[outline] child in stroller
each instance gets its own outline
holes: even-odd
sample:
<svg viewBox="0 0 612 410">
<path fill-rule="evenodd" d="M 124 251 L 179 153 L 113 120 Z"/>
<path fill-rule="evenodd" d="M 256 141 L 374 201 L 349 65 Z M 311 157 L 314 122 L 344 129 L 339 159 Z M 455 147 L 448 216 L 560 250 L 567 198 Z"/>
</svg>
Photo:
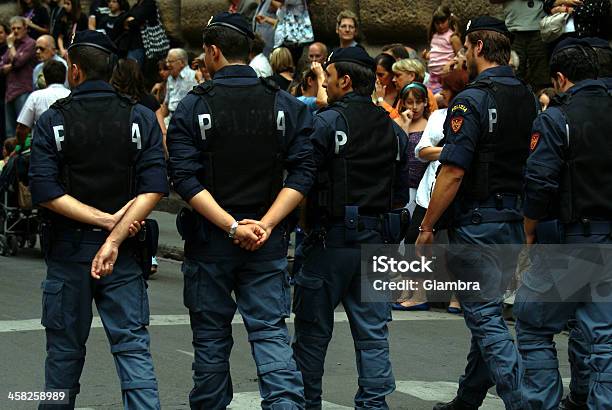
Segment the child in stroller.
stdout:
<svg viewBox="0 0 612 410">
<path fill-rule="evenodd" d="M 5 256 L 9 255 L 13 256 L 17 254 L 18 249 L 27 246 L 33 248 L 36 244 L 39 227 L 39 219 L 37 210 L 32 209 L 31 195 L 28 189 L 28 173 L 30 153 L 29 143 L 22 146 L 18 146 L 5 163 L 0 174 L 0 255 Z"/>
</svg>

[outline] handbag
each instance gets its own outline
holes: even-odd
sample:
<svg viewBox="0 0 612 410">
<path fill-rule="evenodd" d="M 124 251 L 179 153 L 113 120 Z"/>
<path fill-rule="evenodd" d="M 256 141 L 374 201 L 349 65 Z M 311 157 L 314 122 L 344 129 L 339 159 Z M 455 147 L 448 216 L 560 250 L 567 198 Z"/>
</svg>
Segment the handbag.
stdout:
<svg viewBox="0 0 612 410">
<path fill-rule="evenodd" d="M 159 10 L 157 10 L 157 18 L 156 23 L 152 25 L 147 22 L 145 24 L 141 29 L 141 36 L 146 57 L 149 59 L 156 59 L 154 58 L 165 56 L 170 48 L 170 42 L 162 25 Z"/>
<path fill-rule="evenodd" d="M 568 20 L 571 14 L 563 12 L 564 13 L 557 13 L 552 15 L 548 15 L 542 18 L 540 22 L 540 34 L 543 42 L 548 43 L 552 42 L 561 36 L 565 32 L 565 28 Z"/>
<path fill-rule="evenodd" d="M 274 35 L 274 48 L 284 45 L 303 45 L 314 41 L 314 34 L 311 21 L 306 3 L 303 1 L 304 9 L 302 13 L 296 13 L 285 11 L 281 13 Z"/>
<path fill-rule="evenodd" d="M 28 210 L 32 209 L 32 195 L 28 187 L 20 181 L 18 181 L 18 190 L 17 195 L 18 205 L 20 209 Z"/>
</svg>

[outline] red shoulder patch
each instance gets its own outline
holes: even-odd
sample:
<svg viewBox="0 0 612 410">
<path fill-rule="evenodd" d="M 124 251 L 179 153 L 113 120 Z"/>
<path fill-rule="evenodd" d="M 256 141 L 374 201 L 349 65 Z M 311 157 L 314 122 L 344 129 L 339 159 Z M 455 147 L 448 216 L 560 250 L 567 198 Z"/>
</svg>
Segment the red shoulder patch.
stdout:
<svg viewBox="0 0 612 410">
<path fill-rule="evenodd" d="M 530 151 L 534 151 L 538 143 L 540 137 L 540 133 L 536 132 L 531 135 Z"/>
<path fill-rule="evenodd" d="M 464 120 L 464 118 L 460 116 L 459 116 L 451 119 L 451 128 L 454 133 L 458 133 L 461 128 L 463 124 Z"/>
</svg>

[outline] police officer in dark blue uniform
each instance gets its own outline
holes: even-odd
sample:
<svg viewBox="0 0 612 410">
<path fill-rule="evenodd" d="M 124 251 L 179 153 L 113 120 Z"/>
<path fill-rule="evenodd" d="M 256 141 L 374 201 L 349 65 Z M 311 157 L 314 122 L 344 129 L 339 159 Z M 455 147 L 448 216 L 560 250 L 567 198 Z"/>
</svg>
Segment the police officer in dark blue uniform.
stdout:
<svg viewBox="0 0 612 410">
<path fill-rule="evenodd" d="M 503 292 L 505 284 L 512 276 L 515 266 L 502 261 L 499 253 L 485 256 L 484 252 L 500 244 L 521 244 L 524 239 L 520 212 L 524 164 L 528 153 L 530 130 L 537 111 L 537 101 L 526 85 L 516 78 L 507 63 L 510 57 L 510 34 L 502 21 L 483 15 L 468 23 L 465 42 L 467 63 L 473 82 L 452 101 L 444 128 L 446 143 L 440 157 L 441 167 L 429 207 L 421 225 L 417 244 L 432 244 L 435 225 L 451 203 L 452 221 L 449 229 L 450 253 L 454 244 L 461 245 L 464 252 L 453 256 L 457 262 L 451 265 L 452 273 L 461 280 L 468 271 L 459 270 L 456 266 L 470 266 L 474 260 L 478 264 L 471 267 L 480 278 L 484 299 L 479 301 L 477 295 L 458 295 L 463 309 L 466 323 L 472 334 L 472 344 L 465 373 L 460 379 L 457 397 L 450 403 L 439 403 L 434 409 L 477 409 L 482 403 L 488 390 L 494 384 L 507 409 L 527 409 L 520 388 L 522 368 L 517 350 L 502 315 Z"/>
<path fill-rule="evenodd" d="M 85 347 L 92 319 L 92 299 L 95 301 L 111 346 L 120 382 L 125 409 L 160 409 L 158 389 L 149 348 L 149 309 L 143 267 L 139 265 L 140 246 L 132 239 L 126 240 L 130 232 L 131 222 L 144 220 L 162 196 L 168 192 L 166 171 L 160 130 L 153 113 L 126 97 L 118 95 L 108 83 L 116 57 L 114 44 L 103 34 L 93 31 L 85 31 L 77 34 L 68 51 L 68 78 L 73 91 L 70 96 L 55 103 L 37 122 L 34 131 L 30 170 L 30 185 L 34 202 L 47 209 L 43 244 L 48 270 L 43 285 L 43 306 L 42 323 L 46 330 L 47 342 L 47 356 L 45 368 L 45 389 L 68 389 L 69 404 L 49 407 L 73 409 L 80 389 L 79 381 L 85 358 Z"/>
<path fill-rule="evenodd" d="M 590 374 L 589 366 L 587 362 L 590 346 L 588 342 L 585 338 L 576 322 L 574 317 L 567 322 L 570 329 L 568 344 L 568 353 L 571 371 L 570 393 L 560 402 L 559 410 L 587 410 L 586 399 L 588 393 Z M 605 84 L 609 91 L 612 91 L 612 50 L 608 41 L 600 38 L 584 38 L 597 54 L 599 78 L 597 78 Z"/>
<path fill-rule="evenodd" d="M 240 14 L 223 13 L 213 17 L 203 33 L 206 64 L 214 79 L 197 87 L 178 105 L 168 130 L 170 172 L 176 190 L 194 211 L 182 211 L 177 225 L 185 241 L 185 260 L 183 267 L 185 278 L 184 302 L 190 313 L 195 357 L 193 368 L 194 387 L 190 394 L 191 409 L 223 409 L 232 401 L 232 384 L 229 369 L 229 360 L 232 343 L 232 321 L 237 307 L 242 315 L 256 363 L 264 409 L 302 409 L 304 405 L 302 377 L 293 358 L 285 320 L 290 314 L 290 289 L 286 270 L 288 238 L 292 229 L 285 221 L 314 182 L 314 163 L 309 135 L 312 131 L 312 118 L 306 106 L 274 84 L 258 78 L 254 70 L 247 65 L 250 45 L 254 36 L 248 24 Z"/>
<path fill-rule="evenodd" d="M 349 319 L 355 347 L 359 386 L 355 399 L 355 409 L 388 409 L 385 398 L 396 389 L 390 361 L 387 323 L 390 319 L 390 303 L 367 302 L 361 286 L 360 244 L 389 242 L 400 243 L 402 215 L 406 228 L 409 218 L 407 211 L 389 216 L 395 193 L 402 190 L 395 182 L 406 159 L 406 137 L 400 127 L 390 120 L 387 113 L 375 106 L 371 99 L 375 81 L 375 62 L 361 47 L 350 47 L 333 51 L 326 64 L 328 101 L 333 103 L 326 109 L 318 112 L 315 118 L 315 129 L 312 138 L 318 174 L 315 186 L 308 197 L 308 224 L 310 231 L 305 243 L 303 267 L 297 275 L 294 300 L 295 324 L 294 354 L 304 379 L 306 409 L 321 409 L 322 381 L 326 351 L 332 335 L 335 308 L 342 302 Z"/>
<path fill-rule="evenodd" d="M 612 149 L 609 142 L 609 131 L 612 126 L 612 97 L 603 82 L 596 80 L 598 63 L 597 54 L 586 41 L 569 38 L 558 44 L 551 57 L 550 70 L 555 88 L 562 94 L 534 121 L 530 155 L 526 167 L 524 222 L 527 243 L 554 243 L 577 244 L 565 248 L 570 262 L 581 258 L 582 247 L 578 244 L 608 244 L 612 242 L 612 191 L 608 188 L 610 178 L 609 163 L 612 158 Z M 559 290 L 555 287 L 557 272 L 549 269 L 542 271 L 534 268 L 541 265 L 533 261 L 533 272 L 526 273 L 514 307 L 517 318 L 517 338 L 520 352 L 527 370 L 524 381 L 525 394 L 533 408 L 544 409 L 609 409 L 612 405 L 612 304 L 592 299 L 591 289 L 595 289 L 604 278 L 598 276 L 572 288 L 574 295 L 562 303 L 547 303 Z M 572 381 L 571 394 L 559 405 L 563 393 L 553 336 L 563 330 L 568 318 L 576 319 L 576 327 L 587 345 L 580 361 L 588 364 L 589 372 Z M 578 278 L 589 278 L 590 272 L 582 270 L 569 273 Z M 610 272 L 610 262 L 600 265 L 595 273 Z M 589 377 L 588 390 L 577 383 Z M 558 219 L 543 223 L 539 220 L 551 217 Z M 558 226 L 559 230 L 551 231 L 551 226 Z M 573 330 L 570 339 L 576 336 Z"/>
</svg>

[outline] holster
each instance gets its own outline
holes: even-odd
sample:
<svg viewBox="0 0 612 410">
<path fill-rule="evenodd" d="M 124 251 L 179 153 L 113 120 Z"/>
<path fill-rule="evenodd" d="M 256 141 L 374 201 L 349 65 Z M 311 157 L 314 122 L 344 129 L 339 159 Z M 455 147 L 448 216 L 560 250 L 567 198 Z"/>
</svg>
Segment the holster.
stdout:
<svg viewBox="0 0 612 410">
<path fill-rule="evenodd" d="M 195 239 L 198 233 L 201 229 L 201 218 L 199 218 L 196 212 L 189 208 L 183 207 L 177 215 L 176 222 L 176 226 L 179 234 L 183 240 L 188 241 Z"/>
<path fill-rule="evenodd" d="M 410 212 L 405 208 L 400 208 L 381 215 L 382 221 L 382 235 L 385 243 L 398 244 L 406 237 L 410 223 Z"/>
<path fill-rule="evenodd" d="M 560 222 L 557 218 L 553 220 L 537 222 L 539 223 L 536 226 L 536 233 L 537 243 L 542 244 L 561 244 L 565 243 L 565 239 L 564 224 Z"/>
<path fill-rule="evenodd" d="M 150 276 L 152 264 L 152 259 L 157 253 L 159 237 L 159 227 L 157 222 L 152 219 L 146 219 L 144 225 L 138 235 L 138 250 L 140 262 L 143 272 L 143 276 L 146 280 Z"/>
</svg>

